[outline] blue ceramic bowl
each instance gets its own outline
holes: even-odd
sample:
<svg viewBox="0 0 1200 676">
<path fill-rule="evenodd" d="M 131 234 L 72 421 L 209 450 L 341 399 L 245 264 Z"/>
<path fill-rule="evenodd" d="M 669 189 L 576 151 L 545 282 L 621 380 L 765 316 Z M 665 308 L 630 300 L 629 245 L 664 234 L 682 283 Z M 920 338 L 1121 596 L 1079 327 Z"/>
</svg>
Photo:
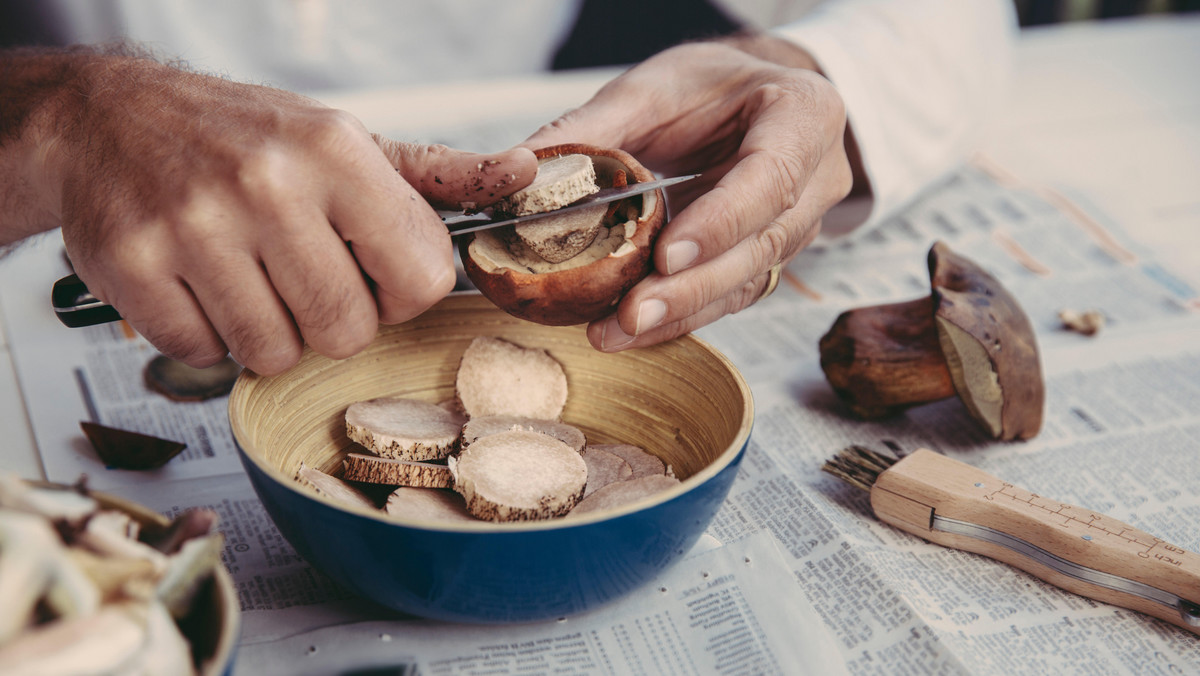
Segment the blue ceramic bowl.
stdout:
<svg viewBox="0 0 1200 676">
<path fill-rule="evenodd" d="M 651 348 L 606 355 L 588 345 L 583 327 L 547 327 L 510 317 L 477 294 L 453 295 L 407 324 L 382 329 L 372 346 L 353 358 L 336 362 L 307 351 L 296 367 L 274 378 L 244 372 L 232 391 L 229 406 L 231 425 L 249 478 L 275 524 L 305 560 L 348 589 L 395 610 L 447 621 L 485 623 L 533 621 L 567 616 L 597 607 L 636 590 L 687 551 L 701 535 L 728 493 L 747 444 L 754 412 L 749 388 L 732 364 L 714 349 L 691 335 Z M 438 403 L 452 398 L 459 357 L 476 336 L 496 336 L 526 347 L 544 348 L 564 366 L 570 391 L 562 420 L 582 429 L 591 443 L 634 443 L 661 457 L 683 481 L 660 494 L 617 509 L 567 519 L 502 524 L 434 522 L 344 506 L 317 494 L 293 479 L 301 463 L 339 475 L 342 456 L 359 448 L 345 436 L 343 414 L 349 403 L 384 396 L 404 396 Z"/>
</svg>

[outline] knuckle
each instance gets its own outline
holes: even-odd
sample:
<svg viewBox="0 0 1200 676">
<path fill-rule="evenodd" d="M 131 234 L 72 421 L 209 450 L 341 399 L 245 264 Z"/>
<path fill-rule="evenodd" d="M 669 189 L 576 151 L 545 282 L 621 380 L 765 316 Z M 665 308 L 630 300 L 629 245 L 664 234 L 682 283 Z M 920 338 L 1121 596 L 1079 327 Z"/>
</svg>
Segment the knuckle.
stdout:
<svg viewBox="0 0 1200 676">
<path fill-rule="evenodd" d="M 724 309 L 725 314 L 735 314 L 743 310 L 752 305 L 762 292 L 766 282 L 756 278 L 743 284 L 732 293 L 728 295 L 723 299 L 725 304 Z"/>
<path fill-rule="evenodd" d="M 313 110 L 307 121 L 308 128 L 303 133 L 319 146 L 332 149 L 344 148 L 348 145 L 371 139 L 370 133 L 358 118 L 345 110 L 333 108 L 318 108 Z"/>
<path fill-rule="evenodd" d="M 264 147 L 240 160 L 235 173 L 235 180 L 241 193 L 256 202 L 273 206 L 289 203 L 296 187 L 295 173 L 295 165 L 280 148 Z"/>
<path fill-rule="evenodd" d="M 774 219 L 758 233 L 755 239 L 761 260 L 766 261 L 768 265 L 773 265 L 782 261 L 787 255 L 792 237 L 788 227 L 777 219 Z"/>
<path fill-rule="evenodd" d="M 291 331 L 272 331 L 253 320 L 242 320 L 231 325 L 226 332 L 225 339 L 235 360 L 253 371 L 262 375 L 275 375 L 296 364 L 301 356 L 302 347 L 299 342 L 293 339 Z"/>
<path fill-rule="evenodd" d="M 373 339 L 377 322 L 377 315 L 373 306 L 358 290 L 342 284 L 324 286 L 308 296 L 309 300 L 302 305 L 291 308 L 301 333 L 314 350 L 326 356 L 336 359 L 346 358 L 362 350 Z"/>
<path fill-rule="evenodd" d="M 809 168 L 815 166 L 811 150 L 802 146 L 795 146 L 790 151 L 772 152 L 770 156 L 772 170 L 768 175 L 772 184 L 769 194 L 775 196 L 778 201 L 773 205 L 779 213 L 794 207 L 807 183 L 810 172 Z"/>
</svg>

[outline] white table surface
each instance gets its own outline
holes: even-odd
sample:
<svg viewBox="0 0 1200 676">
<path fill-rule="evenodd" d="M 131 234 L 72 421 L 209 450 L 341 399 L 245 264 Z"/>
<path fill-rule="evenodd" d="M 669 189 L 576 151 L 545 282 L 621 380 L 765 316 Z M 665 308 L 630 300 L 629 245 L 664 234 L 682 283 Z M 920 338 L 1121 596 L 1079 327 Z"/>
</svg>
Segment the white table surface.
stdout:
<svg viewBox="0 0 1200 676">
<path fill-rule="evenodd" d="M 1084 196 L 1182 271 L 1200 271 L 1200 75 L 1200 14 L 1130 20 L 1081 23 L 1025 30 L 1019 46 L 1017 77 L 1010 102 L 981 149 L 986 156 L 1024 181 L 1050 186 Z M 546 121 L 562 110 L 585 100 L 613 71 L 598 71 L 568 76 L 533 77 L 523 80 L 471 84 L 472 100 L 463 97 L 461 83 L 399 92 L 361 92 L 324 97 L 326 101 L 353 111 L 371 128 L 411 123 L 417 128 L 473 122 L 483 109 L 494 115 L 525 115 Z M 4 433 L 0 466 L 26 477 L 44 477 L 4 333 L 0 331 L 0 428 Z"/>
</svg>

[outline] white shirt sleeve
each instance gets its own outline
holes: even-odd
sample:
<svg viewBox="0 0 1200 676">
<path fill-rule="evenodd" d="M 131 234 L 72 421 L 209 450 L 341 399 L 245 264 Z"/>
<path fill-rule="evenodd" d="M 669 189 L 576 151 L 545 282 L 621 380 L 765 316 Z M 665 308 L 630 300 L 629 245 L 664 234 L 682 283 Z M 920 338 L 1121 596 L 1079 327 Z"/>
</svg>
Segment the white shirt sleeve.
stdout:
<svg viewBox="0 0 1200 676">
<path fill-rule="evenodd" d="M 845 100 L 849 124 L 861 152 L 872 195 L 869 205 L 847 203 L 836 208 L 825 217 L 822 233 L 833 236 L 880 221 L 914 199 L 925 188 L 957 167 L 975 147 L 989 115 L 1007 95 L 1017 24 L 1011 0 L 842 0 L 824 3 L 800 21 L 774 29 L 773 33 L 801 45 L 812 55 Z"/>
</svg>

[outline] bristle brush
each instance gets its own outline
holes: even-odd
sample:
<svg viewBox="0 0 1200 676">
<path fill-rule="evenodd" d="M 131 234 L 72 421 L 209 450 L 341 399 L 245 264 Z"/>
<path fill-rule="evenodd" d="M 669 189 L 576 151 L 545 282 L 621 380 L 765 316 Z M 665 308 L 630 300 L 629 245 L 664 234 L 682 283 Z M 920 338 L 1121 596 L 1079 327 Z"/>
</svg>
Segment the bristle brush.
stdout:
<svg viewBox="0 0 1200 676">
<path fill-rule="evenodd" d="M 987 556 L 1018 568 L 1060 588 L 1104 602 L 1142 612 L 1200 634 L 1200 556 L 1111 518 L 1080 507 L 1051 500 L 1017 487 L 973 467 L 924 448 L 898 460 L 860 446 L 850 446 L 826 462 L 822 469 L 869 493 L 872 508 L 878 519 L 936 544 Z"/>
</svg>

